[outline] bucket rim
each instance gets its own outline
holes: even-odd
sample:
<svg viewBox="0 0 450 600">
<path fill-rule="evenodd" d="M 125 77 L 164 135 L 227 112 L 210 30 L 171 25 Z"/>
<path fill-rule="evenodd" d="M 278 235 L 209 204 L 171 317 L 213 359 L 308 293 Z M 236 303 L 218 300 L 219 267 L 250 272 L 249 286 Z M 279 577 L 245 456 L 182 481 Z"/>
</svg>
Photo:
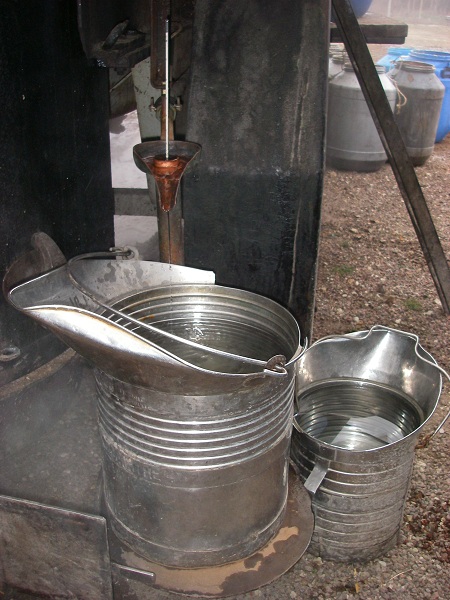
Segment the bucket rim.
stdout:
<svg viewBox="0 0 450 600">
<path fill-rule="evenodd" d="M 430 409 L 427 417 L 422 421 L 420 425 L 407 435 L 398 440 L 372 448 L 361 450 L 356 450 L 342 447 L 320 440 L 301 429 L 297 421 L 298 413 L 298 404 L 299 396 L 308 390 L 322 383 L 333 381 L 363 381 L 377 385 L 383 385 L 382 383 L 372 380 L 353 377 L 332 378 L 330 377 L 317 380 L 296 390 L 295 401 L 297 411 L 294 415 L 293 420 L 293 429 L 299 434 L 304 435 L 320 447 L 323 447 L 331 451 L 351 452 L 353 454 L 367 455 L 367 453 L 378 452 L 384 449 L 390 449 L 401 444 L 404 444 L 412 438 L 417 437 L 419 433 L 430 420 L 433 416 L 439 403 L 442 391 L 443 380 L 442 375 L 442 369 L 432 355 L 420 345 L 418 336 L 414 334 L 380 325 L 375 325 L 371 328 L 342 335 L 332 335 L 321 338 L 312 344 L 302 355 L 303 357 L 319 344 L 326 343 L 341 342 L 347 340 L 365 340 L 370 335 L 375 332 L 379 332 L 389 334 L 396 334 L 406 336 L 415 342 L 415 351 L 418 358 L 438 369 L 439 381 L 436 392 L 436 397 Z M 391 386 L 390 389 L 394 391 L 396 389 Z M 390 388 L 387 384 L 384 388 Z"/>
<path fill-rule="evenodd" d="M 140 296 L 148 298 L 149 302 L 153 299 L 168 297 L 176 299 L 186 296 L 207 296 L 211 298 L 229 298 L 235 300 L 241 300 L 255 307 L 259 306 L 264 310 L 272 312 L 284 320 L 291 330 L 292 337 L 296 340 L 296 347 L 290 356 L 286 356 L 285 368 L 290 367 L 300 359 L 307 347 L 307 339 L 302 347 L 302 335 L 298 321 L 290 311 L 282 305 L 269 297 L 243 289 L 229 286 L 224 286 L 213 283 L 178 283 L 174 284 L 154 286 L 124 295 L 110 301 L 113 307 L 126 301 Z M 270 369 L 266 369 L 253 373 L 227 373 L 226 376 L 245 377 L 249 375 L 283 375 L 287 373 L 266 372 Z M 220 372 L 206 369 L 192 364 L 197 370 L 212 373 L 223 374 Z M 177 357 L 181 361 L 191 366 L 190 362 Z M 272 360 L 273 356 L 267 361 L 268 365 Z"/>
</svg>

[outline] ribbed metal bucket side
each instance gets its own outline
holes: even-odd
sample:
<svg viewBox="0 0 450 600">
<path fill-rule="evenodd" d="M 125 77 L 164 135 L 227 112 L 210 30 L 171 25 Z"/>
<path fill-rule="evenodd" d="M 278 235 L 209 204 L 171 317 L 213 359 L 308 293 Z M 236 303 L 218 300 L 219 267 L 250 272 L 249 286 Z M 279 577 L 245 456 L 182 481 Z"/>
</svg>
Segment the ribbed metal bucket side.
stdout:
<svg viewBox="0 0 450 600">
<path fill-rule="evenodd" d="M 205 418 L 200 415 L 195 418 L 162 418 L 158 412 L 137 410 L 123 401 L 108 395 L 103 382 L 99 379 L 98 390 L 99 423 L 105 436 L 109 437 L 112 443 L 120 444 L 138 460 L 166 467 L 174 466 L 178 469 L 206 469 L 219 468 L 253 459 L 266 452 L 284 436 L 290 421 L 292 402 L 292 386 L 282 390 L 276 397 L 263 397 L 257 406 L 243 407 L 240 413 L 228 414 L 224 411 L 211 418 Z"/>
<path fill-rule="evenodd" d="M 301 480 L 306 481 L 316 463 L 327 465 L 327 473 L 312 501 L 315 523 L 314 533 L 308 551 L 327 559 L 339 561 L 370 560 L 385 553 L 397 544 L 403 516 L 404 506 L 409 488 L 417 435 L 410 436 L 407 441 L 394 447 L 388 446 L 374 451 L 364 452 L 336 449 L 333 457 L 325 458 L 322 445 L 309 436 L 294 430 L 292 439 L 291 456 L 298 467 Z"/>
<path fill-rule="evenodd" d="M 261 547 L 277 533 L 286 510 L 288 461 L 293 411 L 294 373 L 292 367 L 285 378 L 267 377 L 267 385 L 242 390 L 238 393 L 209 396 L 182 396 L 151 391 L 118 381 L 102 372 L 97 372 L 99 425 L 102 441 L 105 497 L 111 522 L 117 534 L 136 551 L 159 563 L 181 567 L 199 567 L 229 562 L 249 555 Z"/>
</svg>

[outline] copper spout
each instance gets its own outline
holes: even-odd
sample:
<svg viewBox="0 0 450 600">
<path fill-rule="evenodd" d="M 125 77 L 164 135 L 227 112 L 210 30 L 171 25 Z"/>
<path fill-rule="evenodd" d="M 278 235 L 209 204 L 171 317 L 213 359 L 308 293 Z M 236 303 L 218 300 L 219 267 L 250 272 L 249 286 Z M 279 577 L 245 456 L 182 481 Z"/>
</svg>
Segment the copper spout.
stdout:
<svg viewBox="0 0 450 600">
<path fill-rule="evenodd" d="M 157 156 L 153 159 L 153 164 L 149 164 L 149 168 L 153 175 L 157 184 L 159 193 L 161 208 L 166 212 L 170 211 L 175 205 L 181 176 L 187 163 L 185 160 L 178 156 L 168 158 Z"/>
<path fill-rule="evenodd" d="M 172 141 L 169 142 L 169 158 L 167 159 L 164 154 L 167 142 L 158 140 L 159 141 L 146 142 L 136 145 L 133 150 L 134 160 L 139 169 L 146 173 L 151 173 L 155 179 L 158 189 L 161 208 L 166 212 L 172 210 L 176 203 L 177 194 L 181 178 L 186 168 L 200 150 L 200 146 L 194 142 Z"/>
</svg>

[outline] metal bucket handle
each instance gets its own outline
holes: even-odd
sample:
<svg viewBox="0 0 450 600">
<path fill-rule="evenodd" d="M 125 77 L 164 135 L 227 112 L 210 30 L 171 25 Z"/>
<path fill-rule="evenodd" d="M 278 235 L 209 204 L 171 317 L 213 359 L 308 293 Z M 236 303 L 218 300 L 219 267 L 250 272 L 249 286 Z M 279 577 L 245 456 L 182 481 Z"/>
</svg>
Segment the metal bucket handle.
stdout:
<svg viewBox="0 0 450 600">
<path fill-rule="evenodd" d="M 428 360 L 418 353 L 419 339 L 417 335 L 412 333 L 380 325 L 375 325 L 364 335 L 356 338 L 353 334 L 341 334 L 325 336 L 312 344 L 310 348 L 325 341 L 338 338 L 345 339 L 349 339 L 353 341 L 361 341 L 366 339 L 375 331 L 385 331 L 403 335 L 412 339 L 415 343 L 414 350 L 417 357 L 424 362 L 435 368 L 450 381 L 450 376 L 443 368 L 436 363 Z M 304 484 L 304 486 L 311 495 L 314 496 L 326 475 L 329 467 L 329 461 L 319 458 L 315 464 Z M 450 409 L 443 419 L 437 426 L 432 433 L 425 436 L 421 439 L 415 447 L 419 449 L 427 447 L 432 438 L 438 433 L 450 417 Z M 293 426 L 299 433 L 303 433 L 296 420 L 298 412 L 294 415 L 293 422 Z"/>
<path fill-rule="evenodd" d="M 126 247 L 122 248 L 112 248 L 107 252 L 96 252 L 79 255 L 72 258 L 67 262 L 67 274 L 73 285 L 81 292 L 88 297 L 100 307 L 112 313 L 106 317 L 110 319 L 112 315 L 118 318 L 121 326 L 131 331 L 135 331 L 136 327 L 142 328 L 154 333 L 205 352 L 224 357 L 242 363 L 252 364 L 258 367 L 262 367 L 262 372 L 270 376 L 281 377 L 287 375 L 286 364 L 286 357 L 282 355 L 276 355 L 266 361 L 238 355 L 207 346 L 198 343 L 178 336 L 160 329 L 142 321 L 135 319 L 129 315 L 122 312 L 103 302 L 91 291 L 82 284 L 75 276 L 70 266 L 75 262 L 88 259 L 110 258 L 112 256 L 128 259 L 134 258 L 134 252 L 131 248 Z M 304 353 L 302 352 L 294 358 L 297 360 Z M 305 345 L 303 351 L 307 350 Z"/>
</svg>

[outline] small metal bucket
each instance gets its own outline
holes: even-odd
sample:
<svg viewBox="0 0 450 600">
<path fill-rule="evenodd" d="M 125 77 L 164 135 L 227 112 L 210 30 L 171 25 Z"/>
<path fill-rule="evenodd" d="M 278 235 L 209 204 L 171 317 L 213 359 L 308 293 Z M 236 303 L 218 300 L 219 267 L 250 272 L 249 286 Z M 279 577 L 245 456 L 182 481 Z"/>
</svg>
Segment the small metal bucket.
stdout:
<svg viewBox="0 0 450 600">
<path fill-rule="evenodd" d="M 381 555 L 396 545 L 399 536 L 405 502 L 409 488 L 415 449 L 420 432 L 435 410 L 440 396 L 442 383 L 441 372 L 445 373 L 419 344 L 417 336 L 376 325 L 369 331 L 325 338 L 312 345 L 303 355 L 298 364 L 298 411 L 295 416 L 291 455 L 312 498 L 315 526 L 309 551 L 326 559 L 341 561 L 369 560 Z"/>
</svg>

